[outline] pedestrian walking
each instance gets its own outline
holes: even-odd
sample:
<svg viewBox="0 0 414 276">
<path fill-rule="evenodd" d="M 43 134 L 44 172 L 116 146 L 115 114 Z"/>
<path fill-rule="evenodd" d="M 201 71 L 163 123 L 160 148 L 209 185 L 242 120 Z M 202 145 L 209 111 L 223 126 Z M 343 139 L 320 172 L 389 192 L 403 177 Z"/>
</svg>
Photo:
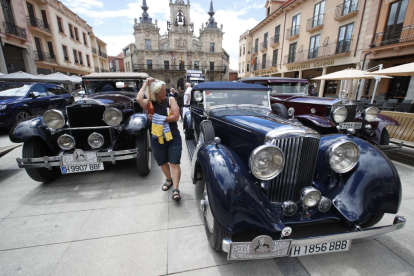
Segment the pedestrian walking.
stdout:
<svg viewBox="0 0 414 276">
<path fill-rule="evenodd" d="M 183 113 L 184 97 L 184 92 L 181 87 L 179 87 L 177 92 L 175 93 L 176 95 L 175 97 L 178 105 L 179 107 L 181 119 L 183 119 Z"/>
<path fill-rule="evenodd" d="M 192 87 L 191 89 L 191 84 L 187 82 L 185 85 L 184 103 L 183 108 L 183 117 L 189 111 L 190 111 L 191 93 Z"/>
</svg>

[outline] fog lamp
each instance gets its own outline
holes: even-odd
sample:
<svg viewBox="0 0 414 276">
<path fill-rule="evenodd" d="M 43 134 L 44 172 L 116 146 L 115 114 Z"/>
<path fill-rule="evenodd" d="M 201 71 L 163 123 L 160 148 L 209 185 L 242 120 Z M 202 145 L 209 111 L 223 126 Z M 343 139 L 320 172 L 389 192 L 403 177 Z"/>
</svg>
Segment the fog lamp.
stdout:
<svg viewBox="0 0 414 276">
<path fill-rule="evenodd" d="M 102 146 L 104 143 L 104 137 L 100 134 L 95 132 L 90 135 L 89 135 L 88 139 L 88 143 L 91 147 L 95 149 L 98 148 L 102 147 Z"/>
<path fill-rule="evenodd" d="M 283 201 L 282 208 L 285 216 L 292 216 L 296 213 L 298 208 L 296 203 L 295 203 L 292 201 L 285 201 L 284 203 Z"/>
<path fill-rule="evenodd" d="M 75 146 L 75 140 L 71 135 L 65 134 L 59 137 L 57 142 L 58 142 L 59 147 L 63 149 L 64 150 L 69 150 L 74 148 Z"/>
<path fill-rule="evenodd" d="M 303 204 L 307 207 L 313 207 L 317 205 L 321 199 L 321 192 L 316 189 L 312 187 L 306 187 L 301 190 L 301 200 Z"/>
<path fill-rule="evenodd" d="M 292 107 L 291 106 L 288 110 L 288 116 L 291 117 L 294 115 L 295 111 L 296 110 Z"/>
<path fill-rule="evenodd" d="M 325 212 L 329 211 L 329 208 L 330 210 L 332 204 L 330 199 L 325 197 L 322 197 L 318 205 L 318 210 L 321 212 Z"/>
</svg>

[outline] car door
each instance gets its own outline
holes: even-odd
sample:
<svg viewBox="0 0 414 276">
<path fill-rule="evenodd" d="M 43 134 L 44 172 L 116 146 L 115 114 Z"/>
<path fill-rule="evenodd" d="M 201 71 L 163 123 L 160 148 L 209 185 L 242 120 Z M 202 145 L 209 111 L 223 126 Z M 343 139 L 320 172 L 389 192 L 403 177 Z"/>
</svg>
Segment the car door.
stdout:
<svg viewBox="0 0 414 276">
<path fill-rule="evenodd" d="M 74 98 L 63 88 L 59 86 L 55 85 L 48 84 L 44 86 L 46 86 L 48 93 L 49 97 L 50 95 L 49 109 L 53 109 L 64 110 L 66 106 L 71 104 L 74 102 Z"/>
<path fill-rule="evenodd" d="M 29 103 L 31 115 L 43 115 L 44 112 L 48 110 L 49 103 L 50 97 L 48 96 L 46 88 L 41 84 L 34 84 L 31 88 L 29 92 L 29 97 L 31 97 L 30 104 Z"/>
</svg>

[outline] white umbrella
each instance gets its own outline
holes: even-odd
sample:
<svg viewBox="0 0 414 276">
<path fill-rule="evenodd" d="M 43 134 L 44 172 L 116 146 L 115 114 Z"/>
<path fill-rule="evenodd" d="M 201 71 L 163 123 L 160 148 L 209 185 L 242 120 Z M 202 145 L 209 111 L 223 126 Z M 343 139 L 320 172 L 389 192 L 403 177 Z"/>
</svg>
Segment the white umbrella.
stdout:
<svg viewBox="0 0 414 276">
<path fill-rule="evenodd" d="M 58 72 L 56 73 L 50 74 L 39 77 L 42 81 L 48 82 L 65 83 L 73 83 L 73 79 L 69 76 Z"/>
<path fill-rule="evenodd" d="M 368 75 L 377 75 L 400 76 L 414 76 L 414 63 L 408 63 L 401 65 L 392 67 L 377 71 L 366 73 Z"/>
<path fill-rule="evenodd" d="M 359 79 L 372 79 L 376 77 L 373 75 L 368 75 L 368 73 L 364 71 L 351 68 L 350 68 L 348 69 L 347 69 L 328 74 L 318 77 L 311 79 L 314 80 L 340 80 Z M 393 77 L 382 76 L 380 77 L 387 78 L 391 78 Z"/>
<path fill-rule="evenodd" d="M 78 76 L 74 75 L 69 76 L 74 80 L 74 83 L 82 83 L 82 78 Z"/>
<path fill-rule="evenodd" d="M 1 76 L 0 77 L 0 81 L 39 81 L 39 77 L 25 72 L 20 71 L 18 72 L 12 73 Z"/>
</svg>

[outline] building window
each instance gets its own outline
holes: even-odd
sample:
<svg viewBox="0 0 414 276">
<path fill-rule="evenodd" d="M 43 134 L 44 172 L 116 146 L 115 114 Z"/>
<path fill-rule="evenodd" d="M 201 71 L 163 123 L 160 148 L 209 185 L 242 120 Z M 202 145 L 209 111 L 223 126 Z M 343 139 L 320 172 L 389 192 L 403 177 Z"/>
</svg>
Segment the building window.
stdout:
<svg viewBox="0 0 414 276">
<path fill-rule="evenodd" d="M 171 80 L 169 76 L 165 76 L 165 83 L 171 83 Z"/>
<path fill-rule="evenodd" d="M 151 45 L 151 40 L 145 40 L 145 46 L 146 48 L 144 49 L 148 50 L 152 50 Z"/>
<path fill-rule="evenodd" d="M 80 52 L 78 52 L 79 58 L 79 62 L 82 66 L 83 64 L 82 53 Z"/>
<path fill-rule="evenodd" d="M 382 41 L 382 45 L 387 45 L 392 44 L 399 43 L 408 38 L 408 41 L 412 40 L 412 27 L 407 28 L 409 29 L 403 30 L 404 22 L 408 4 L 409 0 L 400 0 L 391 4 L 389 10 L 389 14 L 387 20 L 387 24 L 385 28 L 384 37 Z"/>
<path fill-rule="evenodd" d="M 263 54 L 262 57 L 262 69 L 266 68 L 266 62 L 267 54 Z"/>
<path fill-rule="evenodd" d="M 79 41 L 78 30 L 78 28 L 76 27 L 74 27 L 75 38 L 78 42 Z"/>
<path fill-rule="evenodd" d="M 263 48 L 267 48 L 268 46 L 267 47 L 268 39 L 268 35 L 267 31 L 264 35 Z"/>
<path fill-rule="evenodd" d="M 350 51 L 351 39 L 352 36 L 354 23 L 351 23 L 344 26 L 340 27 L 338 37 L 336 50 L 336 54 L 348 52 Z"/>
<path fill-rule="evenodd" d="M 88 45 L 87 42 L 86 33 L 83 33 L 83 37 L 84 45 Z"/>
<path fill-rule="evenodd" d="M 259 38 L 258 38 L 256 39 L 255 40 L 255 44 L 253 53 L 257 53 L 258 51 Z"/>
<path fill-rule="evenodd" d="M 169 70 L 169 61 L 164 61 L 164 68 L 165 70 Z"/>
<path fill-rule="evenodd" d="M 147 69 L 150 69 L 151 71 L 152 67 L 152 60 L 147 60 Z"/>
<path fill-rule="evenodd" d="M 70 24 L 68 24 L 70 33 L 70 37 L 73 39 L 74 39 L 73 28 L 74 27 Z"/>
<path fill-rule="evenodd" d="M 67 47 L 63 45 L 62 44 L 62 48 L 65 61 L 69 61 L 67 50 Z"/>
<path fill-rule="evenodd" d="M 247 68 L 246 72 L 249 72 L 249 63 L 247 63 Z"/>
<path fill-rule="evenodd" d="M 271 15 L 270 14 L 270 7 L 268 7 L 267 10 L 267 16 Z"/>
<path fill-rule="evenodd" d="M 322 2 L 317 3 L 314 8 L 314 16 L 312 22 L 312 28 L 315 27 L 322 25 L 323 21 L 323 14 L 325 7 L 325 1 L 320 1 Z"/>
<path fill-rule="evenodd" d="M 12 7 L 10 1 L 11 0 L 2 0 L 1 2 L 1 6 L 3 10 L 3 13 L 6 23 L 12 24 L 14 25 L 15 23 L 13 15 Z"/>
<path fill-rule="evenodd" d="M 77 63 L 78 63 L 77 51 L 75 50 L 73 50 L 74 58 L 74 62 Z"/>
<path fill-rule="evenodd" d="M 214 75 L 211 75 L 209 78 L 210 81 L 214 81 Z"/>
<path fill-rule="evenodd" d="M 357 11 L 358 5 L 358 0 L 344 0 L 343 5 L 342 11 L 342 15 L 345 15 L 351 13 L 355 11 Z M 407 0 L 406 0 L 407 2 L 409 1 Z"/>
<path fill-rule="evenodd" d="M 245 55 L 245 43 L 243 46 L 243 55 Z"/>
<path fill-rule="evenodd" d="M 244 71 L 244 61 L 242 64 L 242 74 Z"/>
<path fill-rule="evenodd" d="M 208 70 L 213 71 L 214 71 L 214 62 L 210 62 L 210 69 Z"/>
<path fill-rule="evenodd" d="M 275 35 L 273 41 L 273 43 L 279 43 L 280 29 L 280 25 L 279 25 L 275 27 Z"/>
<path fill-rule="evenodd" d="M 242 47 L 240 46 L 239 55 L 241 58 L 242 52 Z"/>
<path fill-rule="evenodd" d="M 291 36 L 297 35 L 299 34 L 300 20 L 300 14 L 293 16 L 292 21 Z"/>
<path fill-rule="evenodd" d="M 295 62 L 296 53 L 297 43 L 293 43 L 289 45 L 289 49 L 288 62 L 289 63 Z"/>
<path fill-rule="evenodd" d="M 272 66 L 275 67 L 273 66 L 277 66 L 278 50 L 279 49 L 277 49 L 273 50 Z"/>
<path fill-rule="evenodd" d="M 90 67 L 91 67 L 90 62 L 89 55 L 86 55 L 87 66 Z"/>
<path fill-rule="evenodd" d="M 313 36 L 310 39 L 310 43 L 308 55 L 308 59 L 318 58 L 318 53 L 320 41 L 320 34 L 317 35 Z"/>
<path fill-rule="evenodd" d="M 62 19 L 59 17 L 57 17 L 58 29 L 60 33 L 64 33 L 62 22 Z"/>
<path fill-rule="evenodd" d="M 210 43 L 210 47 L 209 52 L 214 52 L 214 44 L 216 43 Z"/>
<path fill-rule="evenodd" d="M 199 61 L 195 61 L 194 64 L 194 68 L 195 70 L 199 70 Z"/>
<path fill-rule="evenodd" d="M 52 59 L 55 59 L 55 56 L 53 47 L 52 42 L 47 42 L 50 56 Z"/>
<path fill-rule="evenodd" d="M 184 60 L 180 60 L 179 66 L 179 70 L 184 70 L 185 69 L 184 65 L 185 66 Z"/>
</svg>

